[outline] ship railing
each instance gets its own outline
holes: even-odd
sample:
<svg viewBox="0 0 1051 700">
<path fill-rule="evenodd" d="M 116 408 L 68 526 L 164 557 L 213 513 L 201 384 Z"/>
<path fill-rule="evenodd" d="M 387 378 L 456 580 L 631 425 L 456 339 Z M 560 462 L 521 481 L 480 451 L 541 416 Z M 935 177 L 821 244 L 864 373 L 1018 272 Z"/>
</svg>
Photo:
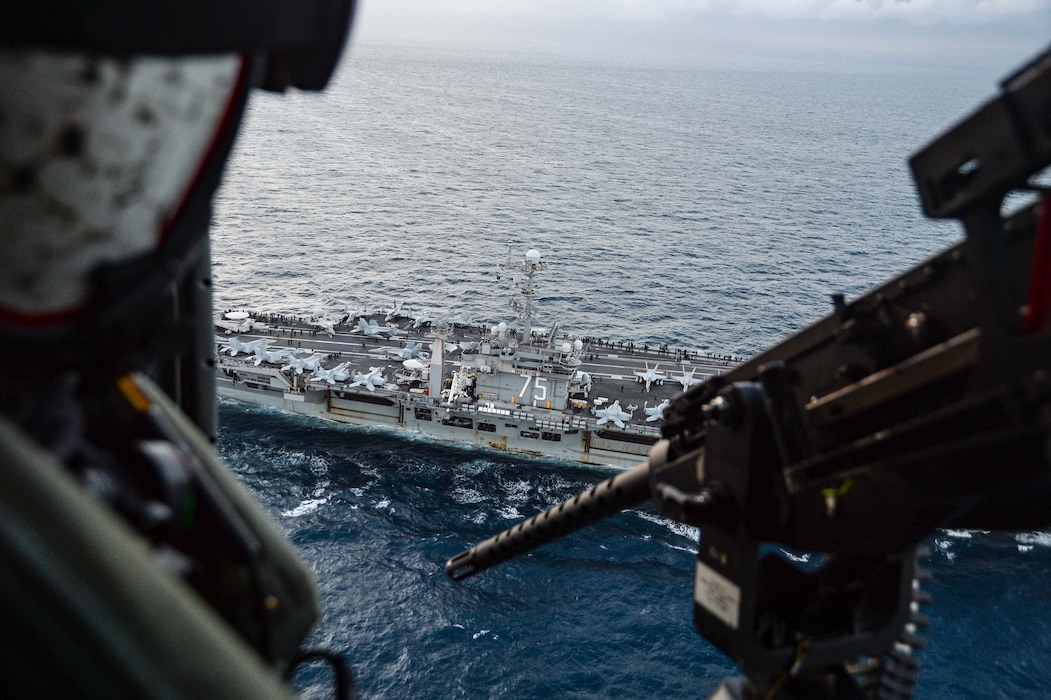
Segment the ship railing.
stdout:
<svg viewBox="0 0 1051 700">
<path fill-rule="evenodd" d="M 609 430 L 614 430 L 625 433 L 631 433 L 650 437 L 661 438 L 661 433 L 660 429 L 650 425 L 627 423 L 621 428 L 611 423 L 599 426 L 597 420 L 587 420 L 587 429 L 592 431 Z"/>
<path fill-rule="evenodd" d="M 534 416 L 530 412 L 519 409 L 510 409 L 499 407 L 495 407 L 491 411 L 487 406 L 474 403 L 468 403 L 459 405 L 459 409 L 472 413 L 481 413 L 489 415 L 497 415 L 509 420 L 524 421 L 534 421 Z"/>
<path fill-rule="evenodd" d="M 595 431 L 605 429 L 616 429 L 622 432 L 643 435 L 657 438 L 661 436 L 660 429 L 653 426 L 629 423 L 623 428 L 617 428 L 611 425 L 599 426 L 596 419 L 579 416 L 567 416 L 561 419 L 539 418 L 534 414 L 526 410 L 512 409 L 509 414 L 502 411 L 497 414 L 477 404 L 461 404 L 458 409 L 468 413 L 489 415 L 499 415 L 510 421 L 531 422 L 539 428 L 549 430 L 559 430 L 563 431 L 574 429 Z"/>
<path fill-rule="evenodd" d="M 571 428 L 588 430 L 588 419 L 579 417 L 573 417 L 570 421 Z"/>
</svg>

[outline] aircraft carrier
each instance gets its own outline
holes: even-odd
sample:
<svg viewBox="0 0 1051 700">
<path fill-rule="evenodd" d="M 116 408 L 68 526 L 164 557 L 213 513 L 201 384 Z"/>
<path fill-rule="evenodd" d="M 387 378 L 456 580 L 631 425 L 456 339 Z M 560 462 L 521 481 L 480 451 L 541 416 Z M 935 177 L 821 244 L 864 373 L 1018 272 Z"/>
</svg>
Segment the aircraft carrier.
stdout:
<svg viewBox="0 0 1051 700">
<path fill-rule="evenodd" d="M 574 337 L 560 332 L 558 323 L 544 329 L 534 328 L 537 275 L 545 269 L 539 253 L 531 249 L 520 262 L 509 257 L 502 271 L 512 276 L 511 322 L 480 323 L 461 317 L 412 316 L 397 306 L 382 311 L 342 308 L 323 309 L 307 314 L 255 314 L 242 310 L 216 314 L 217 388 L 221 397 L 360 426 L 382 426 L 410 431 L 431 438 L 540 457 L 622 467 L 635 466 L 659 438 L 663 412 L 671 397 L 692 385 L 735 366 L 741 358 L 593 337 Z"/>
</svg>

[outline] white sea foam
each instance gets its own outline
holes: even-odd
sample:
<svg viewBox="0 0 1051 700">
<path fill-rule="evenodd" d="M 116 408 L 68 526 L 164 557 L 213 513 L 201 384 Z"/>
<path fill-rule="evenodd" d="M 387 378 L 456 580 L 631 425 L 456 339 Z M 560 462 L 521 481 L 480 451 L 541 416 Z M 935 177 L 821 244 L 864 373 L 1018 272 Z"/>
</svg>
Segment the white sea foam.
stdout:
<svg viewBox="0 0 1051 700">
<path fill-rule="evenodd" d="M 936 551 L 940 552 L 946 559 L 951 561 L 955 559 L 956 553 L 952 550 L 953 542 L 945 539 L 935 539 L 933 544 Z"/>
<path fill-rule="evenodd" d="M 570 479 L 560 474 L 554 474 L 537 485 L 537 492 L 545 501 L 553 504 L 561 502 L 566 499 L 566 493 L 568 492 L 574 495 L 590 488 L 588 485 L 577 480 Z"/>
<path fill-rule="evenodd" d="M 465 487 L 458 487 L 449 492 L 452 499 L 461 504 L 477 503 L 485 500 L 481 492 L 476 489 Z"/>
<path fill-rule="evenodd" d="M 315 454 L 310 456 L 308 462 L 310 470 L 317 476 L 326 476 L 329 471 L 329 460 L 324 456 Z"/>
<path fill-rule="evenodd" d="M 1051 547 L 1051 532 L 1035 531 L 1024 533 L 1017 533 L 1014 537 L 1017 542 L 1023 545 L 1037 546 L 1045 548 Z"/>
<path fill-rule="evenodd" d="M 525 517 L 517 507 L 512 505 L 510 506 L 506 506 L 500 507 L 496 510 L 496 514 L 502 518 L 513 520 L 519 520 Z"/>
<path fill-rule="evenodd" d="M 525 505 L 530 499 L 530 495 L 533 490 L 533 485 L 529 482 L 525 480 L 519 480 L 512 483 L 504 484 L 504 498 L 514 505 Z"/>
<path fill-rule="evenodd" d="M 788 559 L 800 563 L 809 563 L 812 555 L 809 553 L 804 553 L 798 555 L 783 549 L 779 550 L 783 556 Z"/>
<path fill-rule="evenodd" d="M 643 511 L 630 511 L 634 514 L 643 519 L 663 526 L 671 532 L 682 537 L 696 542 L 699 536 L 699 532 L 698 528 L 671 520 L 662 516 Z M 677 549 L 682 548 L 668 544 L 667 546 Z M 695 551 L 694 547 L 685 551 Z"/>
<path fill-rule="evenodd" d="M 319 498 L 309 499 L 302 502 L 294 508 L 282 512 L 281 516 L 295 518 L 316 511 L 322 505 L 328 501 L 327 497 L 323 498 Z"/>
</svg>

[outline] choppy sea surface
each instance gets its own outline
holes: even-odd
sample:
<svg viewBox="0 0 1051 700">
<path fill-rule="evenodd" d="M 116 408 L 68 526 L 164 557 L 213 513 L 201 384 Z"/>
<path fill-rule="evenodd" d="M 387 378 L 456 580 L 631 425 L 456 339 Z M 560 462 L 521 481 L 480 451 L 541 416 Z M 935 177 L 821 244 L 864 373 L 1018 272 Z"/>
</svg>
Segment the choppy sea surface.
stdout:
<svg viewBox="0 0 1051 700">
<path fill-rule="evenodd" d="M 548 266 L 540 286 L 541 325 L 560 320 L 566 332 L 749 356 L 831 311 L 830 293 L 856 295 L 960 238 L 955 224 L 923 221 L 906 164 L 907 156 L 991 95 L 1000 74 L 815 64 L 754 67 L 591 55 L 356 44 L 326 94 L 255 97 L 217 203 L 213 242 L 216 307 L 306 313 L 333 299 L 385 307 L 399 301 L 419 312 L 464 312 L 479 320 L 506 320 L 507 289 L 494 273 L 509 251 L 540 250 Z M 364 697 L 704 697 L 735 668 L 691 629 L 694 533 L 641 506 L 464 583 L 449 582 L 441 566 L 453 554 L 610 476 L 608 471 L 435 444 L 380 430 L 354 429 L 225 402 L 221 407 L 220 450 L 305 556 L 317 577 L 325 611 L 312 641 L 347 651 Z M 1047 697 L 1051 690 L 1051 534 L 947 531 L 930 538 L 933 598 L 919 687 L 920 697 L 985 698 Z M 324 697 L 325 674 L 308 670 L 297 679 L 306 697 Z"/>
</svg>

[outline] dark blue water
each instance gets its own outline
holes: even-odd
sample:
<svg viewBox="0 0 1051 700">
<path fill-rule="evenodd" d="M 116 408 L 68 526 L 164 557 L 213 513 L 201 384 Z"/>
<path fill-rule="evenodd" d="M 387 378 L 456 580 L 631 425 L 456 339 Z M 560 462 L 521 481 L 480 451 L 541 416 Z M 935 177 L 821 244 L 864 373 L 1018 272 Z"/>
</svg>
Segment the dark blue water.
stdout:
<svg viewBox="0 0 1051 700">
<path fill-rule="evenodd" d="M 535 246 L 550 264 L 540 289 L 541 324 L 560 319 L 568 332 L 750 355 L 830 311 L 832 291 L 855 295 L 958 239 L 956 226 L 922 221 L 905 162 L 907 155 L 991 94 L 997 74 L 809 65 L 758 69 L 573 55 L 457 51 L 375 45 L 355 46 L 332 89 L 323 96 L 262 97 L 254 103 L 217 207 L 214 247 L 217 306 L 308 312 L 332 297 L 380 305 L 402 300 L 418 311 L 466 311 L 477 319 L 506 320 L 505 298 L 493 272 L 511 244 L 518 254 Z M 691 630 L 693 533 L 640 507 L 462 584 L 447 581 L 441 566 L 450 555 L 609 476 L 607 472 L 415 441 L 380 431 L 354 430 L 241 406 L 222 406 L 220 449 L 302 552 L 317 576 L 326 608 L 314 641 L 347 650 L 367 697 L 704 697 L 733 667 Z M 1051 535 L 944 532 L 931 539 L 934 600 L 919 692 L 926 697 L 1041 697 L 1051 683 Z M 323 678 L 308 674 L 301 678 L 307 696 L 321 696 Z"/>
</svg>

